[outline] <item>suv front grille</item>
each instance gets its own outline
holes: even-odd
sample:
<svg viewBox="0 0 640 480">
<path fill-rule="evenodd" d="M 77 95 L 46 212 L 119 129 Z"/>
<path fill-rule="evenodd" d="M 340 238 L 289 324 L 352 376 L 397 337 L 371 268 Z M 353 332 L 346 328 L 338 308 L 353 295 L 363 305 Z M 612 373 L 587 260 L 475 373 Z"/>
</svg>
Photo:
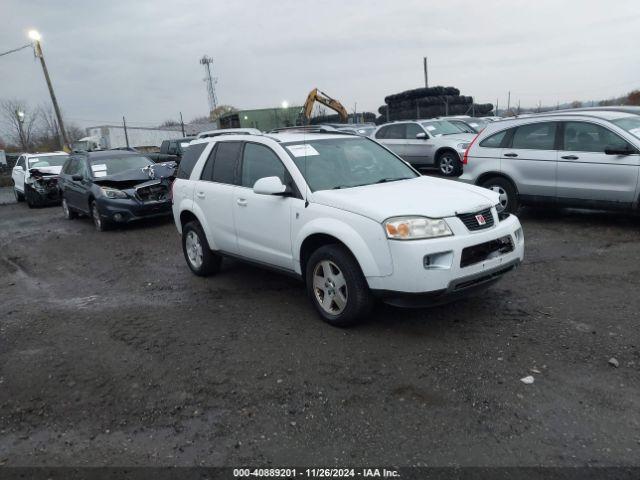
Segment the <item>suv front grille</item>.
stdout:
<svg viewBox="0 0 640 480">
<path fill-rule="evenodd" d="M 153 201 L 164 201 L 168 199 L 168 195 L 169 191 L 167 186 L 163 184 L 159 183 L 141 187 L 136 189 L 136 193 L 139 199 L 144 202 Z"/>
<path fill-rule="evenodd" d="M 472 213 L 462 214 L 456 216 L 463 222 L 467 229 L 471 231 L 475 231 L 484 229 L 492 227 L 494 224 L 494 219 L 490 208 L 484 210 Z"/>
</svg>

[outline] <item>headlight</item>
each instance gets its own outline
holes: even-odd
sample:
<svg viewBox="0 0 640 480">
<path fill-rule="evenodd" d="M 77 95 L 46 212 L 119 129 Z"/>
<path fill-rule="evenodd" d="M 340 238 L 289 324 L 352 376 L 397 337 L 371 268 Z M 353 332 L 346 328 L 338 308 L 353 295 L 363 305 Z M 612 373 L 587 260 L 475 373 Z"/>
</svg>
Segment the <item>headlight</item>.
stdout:
<svg viewBox="0 0 640 480">
<path fill-rule="evenodd" d="M 445 220 L 441 219 L 432 219 L 425 217 L 396 217 L 388 219 L 384 222 L 384 226 L 388 239 L 407 240 L 442 237 L 453 235 L 453 234 Z"/>
<path fill-rule="evenodd" d="M 470 143 L 461 143 L 457 145 L 457 149 L 460 150 L 466 150 L 470 145 Z"/>
<path fill-rule="evenodd" d="M 101 190 L 104 195 L 108 198 L 112 199 L 121 198 L 127 198 L 127 194 L 124 192 L 120 190 L 106 187 L 101 187 Z"/>
</svg>

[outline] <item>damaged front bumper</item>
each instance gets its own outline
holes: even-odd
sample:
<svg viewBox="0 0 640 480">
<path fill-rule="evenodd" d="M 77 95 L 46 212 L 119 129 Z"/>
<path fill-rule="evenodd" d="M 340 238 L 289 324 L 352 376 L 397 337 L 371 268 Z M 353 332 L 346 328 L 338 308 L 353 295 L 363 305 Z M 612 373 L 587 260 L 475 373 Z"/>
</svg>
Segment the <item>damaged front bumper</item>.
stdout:
<svg viewBox="0 0 640 480">
<path fill-rule="evenodd" d="M 29 205 L 34 206 L 39 206 L 57 204 L 61 203 L 61 192 L 58 183 L 58 177 L 43 177 L 24 184 L 24 188 L 25 198 Z"/>
<path fill-rule="evenodd" d="M 171 202 L 169 196 L 169 185 L 164 181 L 152 181 L 145 182 L 133 188 L 121 190 L 126 194 L 126 198 L 109 198 L 103 195 L 96 199 L 100 213 L 104 220 L 115 223 L 127 223 L 141 219 L 168 216 L 172 214 Z"/>
</svg>

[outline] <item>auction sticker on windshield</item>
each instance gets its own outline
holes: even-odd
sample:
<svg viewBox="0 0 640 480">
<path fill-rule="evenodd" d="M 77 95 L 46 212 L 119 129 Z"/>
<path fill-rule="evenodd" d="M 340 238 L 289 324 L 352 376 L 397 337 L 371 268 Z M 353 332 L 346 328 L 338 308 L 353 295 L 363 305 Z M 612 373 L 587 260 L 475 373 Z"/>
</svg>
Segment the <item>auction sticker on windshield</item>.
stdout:
<svg viewBox="0 0 640 480">
<path fill-rule="evenodd" d="M 286 147 L 291 153 L 294 157 L 298 157 L 313 156 L 319 155 L 319 152 L 312 146 L 308 144 L 303 144 L 301 145 L 292 145 Z"/>
</svg>

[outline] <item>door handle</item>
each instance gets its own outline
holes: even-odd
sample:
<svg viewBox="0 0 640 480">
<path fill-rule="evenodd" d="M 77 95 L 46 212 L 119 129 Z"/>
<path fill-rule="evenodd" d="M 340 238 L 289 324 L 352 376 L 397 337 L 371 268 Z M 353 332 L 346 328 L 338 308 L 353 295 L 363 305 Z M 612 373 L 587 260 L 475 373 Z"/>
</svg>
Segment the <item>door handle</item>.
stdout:
<svg viewBox="0 0 640 480">
<path fill-rule="evenodd" d="M 570 160 L 576 160 L 580 157 L 573 155 L 566 155 L 568 156 L 564 156 L 560 157 L 563 159 Z"/>
<path fill-rule="evenodd" d="M 205 198 L 205 193 L 203 192 L 197 192 L 196 195 L 199 198 Z"/>
<path fill-rule="evenodd" d="M 518 157 L 518 154 L 514 153 L 505 153 L 504 156 L 507 157 Z"/>
<path fill-rule="evenodd" d="M 237 204 L 240 206 L 247 206 L 247 200 L 243 198 L 238 198 L 237 200 Z"/>
</svg>

